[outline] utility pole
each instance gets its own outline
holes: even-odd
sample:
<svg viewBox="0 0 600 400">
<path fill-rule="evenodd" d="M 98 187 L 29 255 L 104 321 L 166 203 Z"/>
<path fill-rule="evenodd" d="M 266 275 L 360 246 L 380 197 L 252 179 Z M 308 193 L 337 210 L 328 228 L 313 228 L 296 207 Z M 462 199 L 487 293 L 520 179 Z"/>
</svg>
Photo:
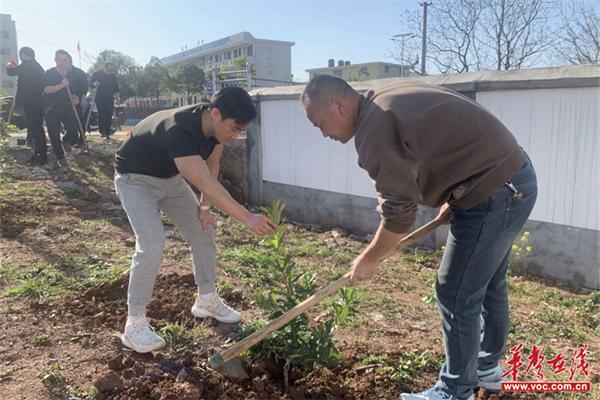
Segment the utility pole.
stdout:
<svg viewBox="0 0 600 400">
<path fill-rule="evenodd" d="M 217 75 L 219 70 L 217 67 L 213 67 L 212 72 L 212 92 L 213 94 L 217 92 Z"/>
<path fill-rule="evenodd" d="M 247 89 L 249 92 L 252 88 L 252 66 L 247 60 L 246 65 L 246 71 L 247 85 Z"/>
<path fill-rule="evenodd" d="M 404 47 L 405 39 L 407 38 L 411 38 L 415 36 L 411 33 L 401 33 L 403 34 L 398 34 L 394 35 L 391 39 L 393 41 L 398 41 L 397 37 L 398 38 L 400 38 L 401 47 L 400 68 L 400 77 L 404 77 Z"/>
<path fill-rule="evenodd" d="M 427 7 L 433 3 L 425 1 L 420 4 L 423 8 L 423 22 L 422 43 L 421 66 L 421 74 L 426 76 L 426 49 L 427 45 L 426 41 L 427 35 Z"/>
</svg>

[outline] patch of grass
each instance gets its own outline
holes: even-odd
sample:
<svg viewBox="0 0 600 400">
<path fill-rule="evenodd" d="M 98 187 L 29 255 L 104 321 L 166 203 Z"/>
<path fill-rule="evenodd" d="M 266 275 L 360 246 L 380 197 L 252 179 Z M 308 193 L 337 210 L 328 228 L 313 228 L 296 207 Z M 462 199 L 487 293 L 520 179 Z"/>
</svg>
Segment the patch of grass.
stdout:
<svg viewBox="0 0 600 400">
<path fill-rule="evenodd" d="M 178 352 L 182 352 L 188 347 L 191 342 L 190 337 L 188 333 L 188 328 L 184 324 L 174 323 L 168 323 L 159 329 L 158 333 L 172 349 L 173 351 Z"/>
<path fill-rule="evenodd" d="M 103 257 L 118 258 L 127 254 L 126 249 L 122 245 L 114 243 L 103 243 L 97 249 L 98 255 Z"/>
<path fill-rule="evenodd" d="M 336 252 L 336 250 L 319 241 L 318 237 L 314 234 L 309 233 L 308 235 L 290 235 L 287 242 L 289 250 L 299 257 L 328 257 L 333 256 Z"/>
<path fill-rule="evenodd" d="M 4 175 L 0 175 L 0 185 L 4 185 L 6 184 L 13 183 L 14 181 L 10 176 Z"/>
<path fill-rule="evenodd" d="M 66 381 L 62 373 L 62 368 L 60 362 L 56 360 L 51 366 L 49 370 L 39 375 L 41 382 L 45 385 L 52 385 Z"/>
<path fill-rule="evenodd" d="M 600 291 L 595 291 L 587 296 L 587 297 L 578 301 L 575 306 L 577 311 L 578 316 L 583 325 L 593 330 L 600 330 Z"/>
<path fill-rule="evenodd" d="M 82 198 L 85 193 L 82 189 L 73 187 L 65 187 L 61 189 L 62 192 L 67 198 L 72 199 L 78 199 Z"/>
<path fill-rule="evenodd" d="M 547 324 L 547 329 L 546 336 L 564 338 L 579 343 L 583 343 L 586 339 L 586 335 L 579 330 L 572 321 L 564 315 L 562 309 L 546 306 L 548 305 L 543 305 L 540 311 L 535 313 L 535 318 L 541 322 Z"/>
<path fill-rule="evenodd" d="M 8 285 L 17 275 L 17 269 L 1 261 L 0 262 L 0 284 Z"/>
<path fill-rule="evenodd" d="M 398 359 L 392 359 L 387 355 L 369 355 L 361 360 L 356 368 L 373 365 L 376 369 L 376 373 L 380 375 L 388 378 L 394 381 L 406 383 L 411 381 L 426 371 L 434 371 L 439 369 L 443 362 L 443 356 L 433 355 L 427 351 L 421 352 L 416 351 L 414 352 L 410 352 L 402 353 Z"/>
<path fill-rule="evenodd" d="M 48 336 L 46 335 L 41 335 L 34 338 L 33 337 L 32 344 L 36 347 L 45 347 L 50 345 L 50 340 Z"/>
<path fill-rule="evenodd" d="M 255 246 L 249 245 L 242 245 L 232 249 L 225 249 L 218 254 L 218 260 L 227 262 L 228 266 L 227 270 L 232 274 L 243 279 L 254 286 L 261 286 L 268 282 L 269 278 L 269 269 L 270 257 L 264 252 L 258 250 Z"/>
<path fill-rule="evenodd" d="M 103 223 L 103 221 L 95 220 L 84 220 L 79 223 L 79 225 L 75 228 L 75 232 L 83 234 L 87 236 L 91 235 L 98 231 L 100 227 Z"/>
<path fill-rule="evenodd" d="M 3 310 L 5 314 L 12 314 L 14 310 L 14 303 L 10 301 L 9 301 L 4 304 L 4 310 Z"/>
<path fill-rule="evenodd" d="M 425 371 L 430 371 L 439 370 L 443 362 L 443 357 L 431 354 L 427 351 L 422 352 L 411 352 L 403 353 L 401 357 L 393 366 L 394 370 L 390 377 L 391 379 L 401 381 L 410 381 Z"/>
<path fill-rule="evenodd" d="M 0 197 L 4 197 L 8 196 L 12 197 L 19 196 L 33 196 L 42 194 L 46 191 L 40 184 L 34 181 L 14 181 L 10 182 L 6 182 L 6 185 L 2 185 L 5 187 L 0 187 Z"/>
<path fill-rule="evenodd" d="M 409 292 L 415 289 L 415 286 L 408 284 L 404 282 L 397 282 L 393 283 L 393 288 L 397 289 L 402 292 Z"/>
<path fill-rule="evenodd" d="M 371 311 L 379 313 L 386 317 L 391 317 L 403 311 L 403 304 L 397 299 L 392 298 L 394 297 L 376 295 L 373 289 L 365 292 L 360 303 L 361 314 Z"/>
<path fill-rule="evenodd" d="M 116 265 L 101 259 L 81 259 L 69 258 L 64 261 L 60 269 L 69 277 L 69 289 L 79 289 L 94 286 L 98 286 L 109 283 L 120 278 L 121 274 L 129 267 L 125 264 L 118 264 Z"/>
<path fill-rule="evenodd" d="M 68 283 L 66 277 L 52 265 L 44 263 L 37 263 L 33 271 L 26 273 L 20 278 L 20 282 L 17 286 L 9 288 L 4 292 L 7 296 L 20 298 L 45 299 L 67 291 L 67 287 Z"/>
<path fill-rule="evenodd" d="M 407 251 L 402 254 L 402 259 L 405 263 L 414 264 L 424 265 L 429 264 L 433 264 L 437 263 L 438 254 L 431 252 L 427 252 L 417 249 L 419 248 L 415 248 L 411 251 Z"/>
<path fill-rule="evenodd" d="M 67 259 L 60 268 L 54 265 L 45 263 L 38 263 L 33 270 L 22 274 L 17 285 L 9 288 L 3 292 L 8 297 L 27 298 L 39 300 L 48 299 L 71 290 L 77 290 L 93 286 L 99 286 L 119 279 L 121 275 L 128 267 L 124 265 L 113 265 L 102 260 L 95 260 L 91 261 L 78 259 Z"/>
<path fill-rule="evenodd" d="M 175 259 L 177 261 L 187 261 L 189 260 L 191 256 L 190 252 L 188 248 L 179 248 L 171 246 L 166 251 L 166 255 L 171 258 Z"/>
<path fill-rule="evenodd" d="M 427 293 L 421 297 L 421 301 L 426 304 L 432 306 L 434 306 L 436 302 L 436 282 L 434 281 L 432 285 L 431 284 Z"/>
<path fill-rule="evenodd" d="M 428 287 L 436 280 L 437 272 L 436 270 L 425 269 L 421 269 L 418 273 L 419 279 L 422 283 Z"/>
<path fill-rule="evenodd" d="M 74 343 L 78 343 L 84 340 L 84 339 L 89 338 L 91 337 L 91 333 L 79 331 L 77 333 L 71 336 L 70 341 Z"/>
<path fill-rule="evenodd" d="M 84 390 L 86 389 L 78 390 L 74 388 L 70 388 L 69 395 L 68 399 L 79 400 L 93 400 L 98 398 L 100 394 L 99 390 L 95 386 L 91 386 L 88 390 Z"/>
<path fill-rule="evenodd" d="M 14 157 L 10 154 L 9 147 L 9 137 L 7 136 L 3 136 L 5 137 L 0 137 L 0 162 L 5 163 L 13 163 L 14 161 Z"/>
<path fill-rule="evenodd" d="M 201 321 L 188 330 L 187 337 L 188 335 L 189 339 L 196 343 L 199 342 L 210 335 L 212 331 L 208 319 L 206 319 Z"/>
</svg>

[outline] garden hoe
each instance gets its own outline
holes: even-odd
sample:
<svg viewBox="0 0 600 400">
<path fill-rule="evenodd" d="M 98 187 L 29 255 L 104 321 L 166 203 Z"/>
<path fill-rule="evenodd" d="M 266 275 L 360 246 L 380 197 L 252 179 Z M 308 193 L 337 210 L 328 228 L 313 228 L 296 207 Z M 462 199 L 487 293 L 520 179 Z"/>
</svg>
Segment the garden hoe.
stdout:
<svg viewBox="0 0 600 400">
<path fill-rule="evenodd" d="M 15 95 L 12 99 L 11 105 L 9 111 L 7 118 L 7 123 L 9 126 L 12 122 L 12 119 L 14 111 L 16 101 L 16 97 Z"/>
<path fill-rule="evenodd" d="M 273 332 L 281 328 L 306 311 L 340 289 L 347 285 L 350 281 L 350 272 L 321 289 L 305 300 L 281 316 L 273 320 L 263 328 L 250 335 L 223 351 L 215 354 L 208 361 L 209 366 L 227 377 L 246 379 L 248 376 L 243 366 L 239 357 L 240 354 L 264 339 Z M 396 250 L 402 249 L 413 243 L 444 223 L 451 210 L 448 209 L 441 218 L 437 218 L 431 221 L 417 230 L 404 237 L 399 243 Z"/>
<path fill-rule="evenodd" d="M 79 114 L 74 103 L 72 101 L 72 93 L 69 87 L 69 86 L 66 87 L 70 101 L 71 106 L 76 119 L 78 131 L 84 147 L 83 153 L 85 154 L 89 154 L 89 150 L 86 139 L 85 138 L 85 131 L 81 121 L 80 115 Z"/>
</svg>

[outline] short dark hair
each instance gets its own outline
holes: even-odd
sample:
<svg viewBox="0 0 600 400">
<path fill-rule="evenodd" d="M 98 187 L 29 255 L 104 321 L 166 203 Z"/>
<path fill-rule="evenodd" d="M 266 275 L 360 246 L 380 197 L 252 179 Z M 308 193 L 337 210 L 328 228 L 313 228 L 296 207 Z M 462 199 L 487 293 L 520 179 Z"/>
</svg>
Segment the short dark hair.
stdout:
<svg viewBox="0 0 600 400">
<path fill-rule="evenodd" d="M 326 102 L 331 99 L 332 96 L 344 97 L 351 91 L 353 91 L 352 87 L 343 79 L 329 75 L 320 75 L 310 80 L 306 86 L 301 96 L 301 102 L 306 106 L 310 102 L 314 102 L 321 103 Z"/>
<path fill-rule="evenodd" d="M 55 57 L 56 57 L 61 54 L 64 55 L 72 62 L 72 57 L 66 50 L 60 49 L 55 52 Z"/>
<path fill-rule="evenodd" d="M 224 87 L 211 98 L 210 107 L 219 109 L 223 120 L 233 118 L 236 123 L 243 124 L 249 123 L 256 118 L 257 112 L 250 96 L 245 90 L 240 87 Z"/>
<path fill-rule="evenodd" d="M 22 59 L 23 56 L 34 59 L 35 57 L 35 53 L 33 49 L 29 47 L 21 47 L 20 51 L 19 49 L 19 54 Z"/>
</svg>

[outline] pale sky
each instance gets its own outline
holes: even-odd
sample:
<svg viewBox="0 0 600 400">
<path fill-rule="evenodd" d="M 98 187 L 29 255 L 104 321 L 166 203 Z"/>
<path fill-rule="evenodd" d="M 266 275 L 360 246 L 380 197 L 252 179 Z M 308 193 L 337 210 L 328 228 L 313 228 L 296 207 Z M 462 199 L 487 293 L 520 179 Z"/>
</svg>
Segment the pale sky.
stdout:
<svg viewBox="0 0 600 400">
<path fill-rule="evenodd" d="M 295 80 L 307 80 L 306 69 L 326 66 L 329 58 L 349 60 L 353 63 L 380 61 L 395 62 L 389 55 L 395 44 L 389 39 L 396 34 L 405 32 L 403 25 L 405 10 L 419 10 L 419 0 L 344 0 L 327 0 L 197 1 L 114 1 L 110 0 L 78 1 L 0 0 L 0 13 L 11 14 L 17 28 L 18 46 L 30 46 L 36 51 L 38 60 L 44 68 L 52 68 L 54 51 L 62 47 L 73 54 L 75 65 L 80 64 L 75 49 L 79 40 L 81 48 L 82 67 L 87 70 L 98 53 L 106 48 L 116 50 L 131 56 L 142 66 L 153 56 L 164 57 L 179 52 L 182 46 L 194 47 L 201 39 L 206 43 L 246 30 L 258 38 L 296 42 L 292 49 L 292 70 Z"/>
</svg>

